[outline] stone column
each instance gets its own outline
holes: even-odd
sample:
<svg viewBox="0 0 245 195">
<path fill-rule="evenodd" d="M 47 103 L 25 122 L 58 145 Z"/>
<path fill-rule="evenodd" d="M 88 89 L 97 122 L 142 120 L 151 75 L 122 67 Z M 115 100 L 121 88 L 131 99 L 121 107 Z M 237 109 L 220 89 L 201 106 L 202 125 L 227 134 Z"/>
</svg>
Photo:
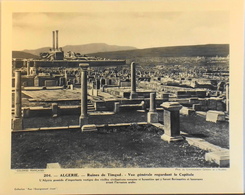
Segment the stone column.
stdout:
<svg viewBox="0 0 245 195">
<path fill-rule="evenodd" d="M 114 113 L 118 113 L 120 110 L 120 103 L 119 102 L 115 102 L 114 105 Z"/>
<path fill-rule="evenodd" d="M 136 87 L 136 69 L 135 65 L 136 66 L 134 62 L 132 62 L 131 65 L 131 90 L 130 99 L 137 98 Z"/>
<path fill-rule="evenodd" d="M 150 93 L 150 107 L 149 112 L 155 112 L 156 110 L 155 102 L 156 94 L 157 93 Z"/>
<path fill-rule="evenodd" d="M 56 30 L 56 49 L 58 52 L 58 30 Z"/>
<path fill-rule="evenodd" d="M 105 80 L 106 79 L 102 78 L 100 80 L 100 88 L 102 88 L 105 84 Z"/>
<path fill-rule="evenodd" d="M 81 114 L 79 120 L 79 124 L 81 128 L 84 125 L 88 124 L 88 120 L 87 107 L 87 68 L 89 64 L 85 63 L 83 64 L 79 64 L 79 65 L 81 68 Z"/>
<path fill-rule="evenodd" d="M 22 120 L 21 107 L 22 107 L 21 102 L 21 71 L 16 71 L 15 74 L 15 113 L 13 121 L 13 130 L 22 130 L 23 128 Z"/>
<path fill-rule="evenodd" d="M 30 61 L 28 60 L 26 61 L 27 71 L 27 76 L 31 75 L 30 74 Z"/>
<path fill-rule="evenodd" d="M 35 67 L 36 71 L 38 67 L 37 66 L 37 61 L 35 61 L 37 60 L 33 61 L 33 67 Z"/>
<path fill-rule="evenodd" d="M 16 68 L 16 63 L 17 65 L 16 59 L 13 59 L 12 62 L 13 68 Z"/>
<path fill-rule="evenodd" d="M 100 89 L 100 79 L 96 79 L 96 89 Z"/>
<path fill-rule="evenodd" d="M 156 96 L 156 93 L 150 93 L 150 108 L 148 113 L 147 114 L 147 122 L 150 123 L 157 123 L 159 122 L 158 117 L 158 113 L 156 111 L 156 104 L 155 100 Z"/>
<path fill-rule="evenodd" d="M 226 112 L 229 113 L 229 83 L 227 83 L 226 86 Z"/>
<path fill-rule="evenodd" d="M 52 103 L 51 107 L 52 111 L 52 115 L 53 117 L 57 117 L 58 115 L 58 108 L 59 110 L 58 105 L 57 103 Z"/>
<path fill-rule="evenodd" d="M 65 82 L 65 86 L 67 86 L 67 79 L 68 81 L 67 76 L 67 71 L 65 70 L 64 74 Z"/>
<path fill-rule="evenodd" d="M 182 138 L 184 137 L 180 136 L 180 125 L 179 110 L 183 107 L 177 102 L 164 102 L 164 103 L 160 105 L 164 108 L 163 120 L 164 122 L 164 133 L 161 138 L 166 141 L 170 142 L 175 141 L 179 141 L 184 139 Z"/>
<path fill-rule="evenodd" d="M 53 52 L 55 49 L 55 31 L 53 31 Z"/>
</svg>

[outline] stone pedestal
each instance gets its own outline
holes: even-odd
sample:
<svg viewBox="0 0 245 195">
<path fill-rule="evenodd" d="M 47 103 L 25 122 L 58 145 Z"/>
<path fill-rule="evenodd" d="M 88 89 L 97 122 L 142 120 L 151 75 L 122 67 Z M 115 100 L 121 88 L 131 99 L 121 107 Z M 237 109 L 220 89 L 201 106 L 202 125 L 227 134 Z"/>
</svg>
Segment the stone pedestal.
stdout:
<svg viewBox="0 0 245 195">
<path fill-rule="evenodd" d="M 150 123 L 158 123 L 159 122 L 159 118 L 157 117 L 159 117 L 157 112 L 148 112 L 147 115 L 147 122 Z"/>
<path fill-rule="evenodd" d="M 12 129 L 15 130 L 23 130 L 23 122 L 22 118 L 14 118 L 12 121 Z"/>
<path fill-rule="evenodd" d="M 179 141 L 184 139 L 182 138 L 184 137 L 180 136 L 180 123 L 179 112 L 182 107 L 178 102 L 166 102 L 160 105 L 164 108 L 164 112 L 163 116 L 164 126 L 164 134 L 161 138 L 164 140 L 169 142 L 174 141 Z"/>
</svg>

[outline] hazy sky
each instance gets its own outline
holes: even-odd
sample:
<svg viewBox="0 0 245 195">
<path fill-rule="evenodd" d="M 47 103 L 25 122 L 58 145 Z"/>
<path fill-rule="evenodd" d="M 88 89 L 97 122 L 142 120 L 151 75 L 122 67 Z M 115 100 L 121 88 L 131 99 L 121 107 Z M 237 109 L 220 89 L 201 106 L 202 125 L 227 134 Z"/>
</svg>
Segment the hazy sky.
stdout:
<svg viewBox="0 0 245 195">
<path fill-rule="evenodd" d="M 34 49 L 48 46 L 52 48 L 52 30 L 59 30 L 59 46 L 72 45 L 76 45 L 92 43 L 106 43 L 110 45 L 133 46 L 139 48 L 144 48 L 170 46 L 202 44 L 225 43 L 229 43 L 229 12 L 208 11 L 210 12 L 132 12 L 124 13 L 117 12 L 109 13 L 77 13 L 13 13 L 13 36 L 12 38 L 13 50 Z"/>
</svg>

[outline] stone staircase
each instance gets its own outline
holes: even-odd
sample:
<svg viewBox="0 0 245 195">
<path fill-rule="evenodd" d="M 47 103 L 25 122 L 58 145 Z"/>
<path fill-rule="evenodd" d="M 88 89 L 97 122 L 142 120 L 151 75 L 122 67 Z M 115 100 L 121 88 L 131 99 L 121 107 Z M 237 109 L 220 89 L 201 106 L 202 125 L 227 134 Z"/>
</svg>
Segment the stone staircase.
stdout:
<svg viewBox="0 0 245 195">
<path fill-rule="evenodd" d="M 94 112 L 95 110 L 95 108 L 93 104 L 89 101 L 88 100 L 87 107 L 87 111 L 90 112 Z"/>
</svg>

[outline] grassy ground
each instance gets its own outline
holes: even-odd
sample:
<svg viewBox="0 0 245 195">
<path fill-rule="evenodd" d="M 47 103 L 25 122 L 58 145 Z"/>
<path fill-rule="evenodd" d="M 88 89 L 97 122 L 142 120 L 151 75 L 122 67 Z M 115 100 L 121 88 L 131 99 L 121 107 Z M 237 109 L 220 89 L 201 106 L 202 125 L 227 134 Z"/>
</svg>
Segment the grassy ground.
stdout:
<svg viewBox="0 0 245 195">
<path fill-rule="evenodd" d="M 208 122 L 202 117 L 197 115 L 187 116 L 180 115 L 180 130 L 185 132 L 195 137 L 198 137 L 204 139 L 209 142 L 224 148 L 229 148 L 229 122 L 224 122 L 216 123 Z M 41 127 L 62 126 L 75 125 L 79 125 L 79 115 L 68 115 L 66 116 L 62 116 L 55 118 L 50 117 L 46 117 L 24 118 L 24 128 Z M 134 112 L 120 113 L 114 115 L 100 116 L 89 116 L 89 124 L 104 124 L 109 123 L 107 124 L 130 122 L 143 122 L 147 121 L 147 112 L 138 112 Z M 162 124 L 163 118 L 161 110 L 159 113 L 159 119 Z"/>
<path fill-rule="evenodd" d="M 219 146 L 225 148 L 229 148 L 229 123 L 227 122 L 219 122 L 217 123 L 207 122 L 205 118 L 202 117 L 197 115 L 192 115 L 194 116 L 181 116 L 180 119 L 180 125 L 181 131 L 183 131 L 187 133 L 192 136 L 201 138 L 211 143 Z"/>
<path fill-rule="evenodd" d="M 204 151 L 189 145 L 185 141 L 169 144 L 160 138 L 164 131 L 150 125 L 144 126 L 133 125 L 128 127 L 114 128 L 105 128 L 101 129 L 97 132 L 87 132 L 81 133 L 80 130 L 49 131 L 13 133 L 12 138 L 12 168 L 17 169 L 22 168 L 46 168 L 46 164 L 57 162 L 61 164 L 62 168 L 115 168 L 144 167 L 215 167 L 216 165 L 209 163 L 204 160 Z"/>
</svg>

